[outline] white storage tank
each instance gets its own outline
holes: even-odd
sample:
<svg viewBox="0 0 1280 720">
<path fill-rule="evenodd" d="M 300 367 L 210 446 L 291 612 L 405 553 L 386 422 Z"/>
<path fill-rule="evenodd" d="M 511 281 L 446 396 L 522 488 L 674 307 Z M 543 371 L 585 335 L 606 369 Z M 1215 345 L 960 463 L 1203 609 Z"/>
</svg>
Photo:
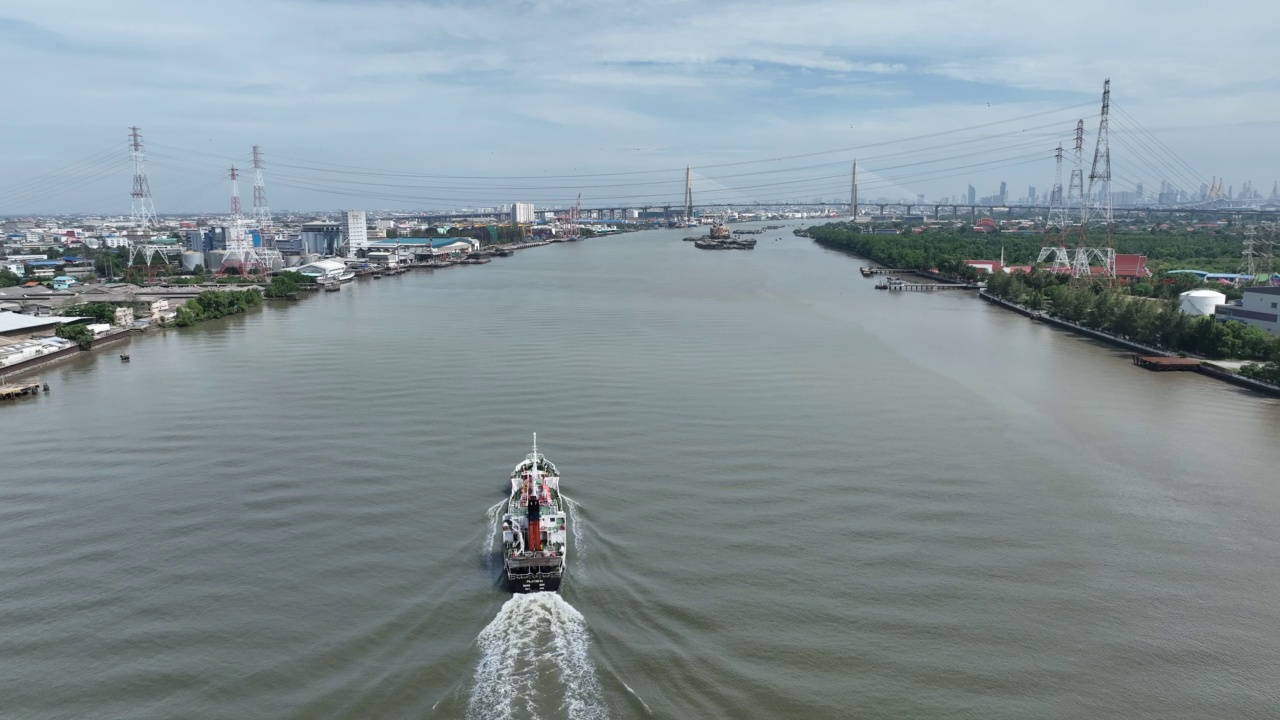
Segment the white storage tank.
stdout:
<svg viewBox="0 0 1280 720">
<path fill-rule="evenodd" d="M 1209 316 L 1214 314 L 1217 305 L 1226 304 L 1227 298 L 1223 293 L 1206 289 L 1198 289 L 1182 293 L 1179 297 L 1179 307 L 1182 313 L 1191 316 Z"/>
<path fill-rule="evenodd" d="M 204 265 L 204 254 L 196 251 L 184 251 L 181 256 L 181 266 L 183 271 L 188 272 L 194 272 L 197 267 Z"/>
</svg>

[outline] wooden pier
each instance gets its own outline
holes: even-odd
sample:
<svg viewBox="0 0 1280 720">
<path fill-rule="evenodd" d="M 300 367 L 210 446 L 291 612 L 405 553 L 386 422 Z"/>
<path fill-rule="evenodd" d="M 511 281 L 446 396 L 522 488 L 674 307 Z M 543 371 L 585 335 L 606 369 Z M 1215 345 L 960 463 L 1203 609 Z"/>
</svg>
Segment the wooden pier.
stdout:
<svg viewBox="0 0 1280 720">
<path fill-rule="evenodd" d="M 1132 357 L 1133 365 L 1154 371 L 1171 371 L 1194 370 L 1198 369 L 1202 363 L 1199 359 L 1173 356 L 1144 356 L 1133 352 Z"/>
</svg>

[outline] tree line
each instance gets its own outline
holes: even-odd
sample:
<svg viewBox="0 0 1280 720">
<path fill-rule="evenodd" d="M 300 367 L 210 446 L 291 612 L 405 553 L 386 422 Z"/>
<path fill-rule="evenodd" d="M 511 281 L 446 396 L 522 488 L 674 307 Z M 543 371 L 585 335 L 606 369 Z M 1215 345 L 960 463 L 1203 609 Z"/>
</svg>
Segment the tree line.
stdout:
<svg viewBox="0 0 1280 720">
<path fill-rule="evenodd" d="M 1273 337 L 1258 327 L 1237 322 L 1218 322 L 1212 317 L 1191 317 L 1180 311 L 1177 299 L 1162 300 L 1134 296 L 1099 283 L 1071 284 L 1069 276 L 1036 269 L 1029 273 L 997 273 L 987 277 L 987 292 L 995 296 L 1082 326 L 1171 351 L 1219 359 L 1239 359 L 1265 361 L 1280 358 L 1280 338 Z"/>
<path fill-rule="evenodd" d="M 202 292 L 178 308 L 174 322 L 179 327 L 189 326 L 201 321 L 223 317 L 228 315 L 242 313 L 251 308 L 261 305 L 263 298 L 262 292 L 257 287 L 244 290 L 236 291 L 210 290 Z"/>
<path fill-rule="evenodd" d="M 1045 241 L 1045 236 L 995 232 L 979 233 L 968 228 L 930 227 L 919 233 L 881 234 L 866 232 L 848 221 L 808 227 L 808 235 L 821 245 L 849 251 L 892 267 L 928 269 L 939 267 L 939 262 L 946 260 L 998 259 L 1003 255 L 1009 265 L 1032 265 Z M 1110 243 L 1117 253 L 1146 255 L 1153 270 L 1189 268 L 1233 273 L 1240 262 L 1241 236 L 1223 233 L 1150 230 L 1118 232 L 1109 238 L 1097 234 L 1090 242 L 1095 245 Z M 1069 232 L 1064 244 L 1071 249 L 1078 244 L 1079 235 Z"/>
</svg>

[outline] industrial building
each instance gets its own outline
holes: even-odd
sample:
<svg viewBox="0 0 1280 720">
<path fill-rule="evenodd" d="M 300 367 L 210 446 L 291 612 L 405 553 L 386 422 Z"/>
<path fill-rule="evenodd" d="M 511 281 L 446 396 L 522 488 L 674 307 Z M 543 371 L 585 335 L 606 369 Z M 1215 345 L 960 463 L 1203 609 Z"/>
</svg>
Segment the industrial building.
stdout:
<svg viewBox="0 0 1280 720">
<path fill-rule="evenodd" d="M 343 243 L 343 223 L 332 221 L 316 221 L 302 224 L 297 251 L 303 254 L 316 254 L 324 256 L 337 255 Z"/>
<path fill-rule="evenodd" d="M 92 318 L 78 317 L 52 316 L 40 316 L 26 315 L 5 311 L 0 313 L 0 337 L 26 337 L 32 335 L 51 334 L 57 326 L 67 323 L 83 322 Z"/>
<path fill-rule="evenodd" d="M 321 280 L 339 280 L 347 271 L 347 266 L 343 261 L 329 259 L 322 259 L 308 264 L 299 266 L 293 269 L 301 274 Z"/>
<path fill-rule="evenodd" d="M 1215 315 L 1219 321 L 1235 320 L 1259 327 L 1275 337 L 1280 335 L 1280 287 L 1266 286 L 1245 288 L 1241 301 L 1237 304 L 1224 304 L 1216 306 Z"/>
</svg>

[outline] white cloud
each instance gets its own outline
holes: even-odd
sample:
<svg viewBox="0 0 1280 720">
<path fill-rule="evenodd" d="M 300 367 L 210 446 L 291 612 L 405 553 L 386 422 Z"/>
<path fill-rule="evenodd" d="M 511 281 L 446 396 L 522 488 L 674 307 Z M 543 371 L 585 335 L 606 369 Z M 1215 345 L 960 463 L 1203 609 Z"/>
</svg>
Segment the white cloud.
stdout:
<svg viewBox="0 0 1280 720">
<path fill-rule="evenodd" d="M 569 167 L 603 171 L 677 167 L 724 158 L 783 156 L 935 132 L 1097 99 L 1103 77 L 1112 77 L 1115 103 L 1149 126 L 1191 126 L 1202 130 L 1168 132 L 1183 157 L 1206 173 L 1264 180 L 1277 164 L 1270 126 L 1238 126 L 1227 132 L 1209 126 L 1277 115 L 1280 57 L 1262 22 L 1240 22 L 1273 12 L 1259 0 L 1236 2 L 1231 13 L 1212 13 L 1191 2 L 1085 2 L 1066 11 L 1020 0 L 729 2 L 723 0 L 426 2 L 398 1 L 229 0 L 216 6 L 143 0 L 106 4 L 69 0 L 10 0 L 0 17 L 0 61 L 13 69 L 9 90 L 22 106 L 0 170 L 20 177 L 123 139 L 123 127 L 137 123 L 157 142 L 235 156 L 255 141 L 277 154 L 410 171 L 436 170 L 448 174 L 517 174 Z M 1044 168 L 1010 169 L 1010 181 L 1047 185 Z M 943 178 L 918 190 L 946 195 L 962 182 Z M 290 205 L 333 200 L 281 192 Z M 1135 172 L 1136 163 L 1117 150 L 1116 165 Z M 659 148 L 643 154 L 621 148 Z"/>
</svg>

